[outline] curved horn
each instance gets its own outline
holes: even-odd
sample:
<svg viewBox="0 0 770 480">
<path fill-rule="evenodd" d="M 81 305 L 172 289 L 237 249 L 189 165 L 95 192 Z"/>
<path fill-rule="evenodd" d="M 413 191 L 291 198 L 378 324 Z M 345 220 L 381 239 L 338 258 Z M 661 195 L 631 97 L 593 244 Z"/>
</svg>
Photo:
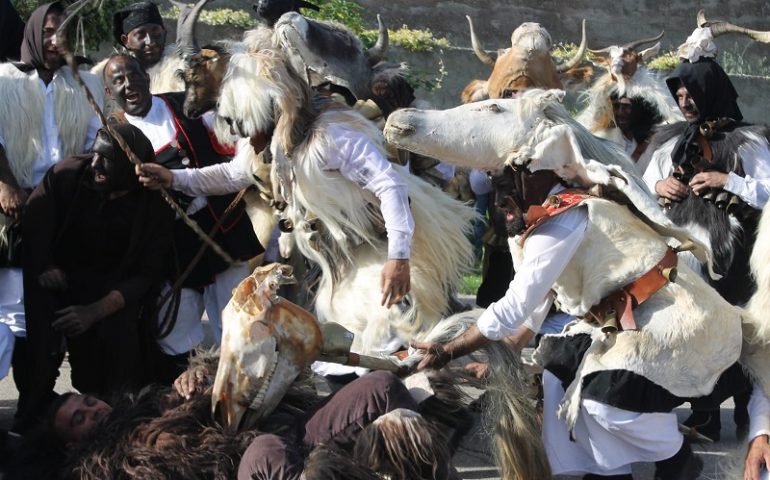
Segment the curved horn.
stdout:
<svg viewBox="0 0 770 480">
<path fill-rule="evenodd" d="M 697 15 L 697 23 L 700 28 L 709 27 L 713 36 L 716 37 L 723 34 L 732 33 L 736 33 L 745 35 L 757 41 L 765 43 L 770 43 L 770 31 L 759 31 L 745 28 L 727 22 L 719 21 L 710 21 L 706 19 L 704 10 L 702 8 Z"/>
<path fill-rule="evenodd" d="M 606 48 L 596 50 L 588 48 L 587 51 L 593 54 L 598 54 L 609 53 L 609 52 L 612 48 L 612 46 L 608 46 L 610 47 L 604 47 Z"/>
<path fill-rule="evenodd" d="M 557 67 L 557 72 L 560 73 L 566 72 L 566 71 L 575 67 L 582 61 L 587 49 L 586 28 L 585 29 L 586 22 L 583 18 L 582 25 L 582 39 L 578 50 L 572 59 L 562 64 Z"/>
<path fill-rule="evenodd" d="M 662 31 L 656 36 L 652 37 L 638 40 L 630 42 L 623 46 L 623 49 L 635 50 L 639 46 L 649 43 L 653 43 L 659 41 L 664 35 L 666 31 Z"/>
<path fill-rule="evenodd" d="M 176 48 L 177 54 L 184 58 L 194 55 L 200 50 L 200 48 L 195 37 L 195 27 L 201 11 L 205 5 L 210 0 L 199 0 L 194 6 L 190 7 L 189 5 L 174 1 L 173 3 L 180 8 L 180 16 L 177 25 L 177 33 Z"/>
<path fill-rule="evenodd" d="M 370 66 L 372 66 L 384 59 L 389 43 L 389 36 L 387 28 L 382 21 L 380 16 L 378 13 L 377 18 L 379 31 L 379 35 L 377 41 L 367 52 Z"/>
<path fill-rule="evenodd" d="M 470 16 L 466 15 L 469 24 L 471 37 L 472 47 L 476 55 L 482 63 L 494 67 L 496 60 L 496 54 L 491 54 L 485 51 L 482 46 L 475 33 L 472 21 Z"/>
</svg>

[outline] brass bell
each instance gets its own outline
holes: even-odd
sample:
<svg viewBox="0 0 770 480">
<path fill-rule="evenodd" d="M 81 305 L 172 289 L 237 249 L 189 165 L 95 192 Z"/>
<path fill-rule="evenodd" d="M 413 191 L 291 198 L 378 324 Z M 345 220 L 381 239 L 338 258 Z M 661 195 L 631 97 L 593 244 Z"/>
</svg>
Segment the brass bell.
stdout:
<svg viewBox="0 0 770 480">
<path fill-rule="evenodd" d="M 670 282 L 675 282 L 677 277 L 678 271 L 676 267 L 666 267 L 668 268 L 663 268 L 661 271 L 662 276 L 665 278 Z"/>
<path fill-rule="evenodd" d="M 612 334 L 618 332 L 617 317 L 615 311 L 611 311 L 606 315 L 604 322 L 601 327 L 602 333 L 608 334 Z"/>
</svg>

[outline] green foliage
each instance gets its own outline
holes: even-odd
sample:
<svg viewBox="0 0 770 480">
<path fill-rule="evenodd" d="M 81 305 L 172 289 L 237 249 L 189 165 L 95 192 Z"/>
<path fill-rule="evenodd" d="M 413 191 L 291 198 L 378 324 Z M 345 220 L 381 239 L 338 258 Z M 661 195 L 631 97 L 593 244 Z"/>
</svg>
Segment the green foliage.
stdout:
<svg viewBox="0 0 770 480">
<path fill-rule="evenodd" d="M 568 60 L 574 57 L 574 56 L 578 51 L 580 45 L 570 42 L 564 43 L 557 43 L 552 50 L 551 55 L 562 60 Z M 596 56 L 589 51 L 587 51 L 584 57 L 584 61 L 593 62 Z"/>
<path fill-rule="evenodd" d="M 70 32 L 71 43 L 74 49 L 80 53 L 84 45 L 86 50 L 96 50 L 102 41 L 112 41 L 112 13 L 134 2 L 136 0 L 101 0 L 86 7 L 81 11 Z M 25 21 L 36 7 L 41 3 L 34 0 L 11 0 L 14 6 Z M 72 4 L 75 0 L 64 0 L 65 5 Z"/>
<path fill-rule="evenodd" d="M 448 74 L 443 61 L 443 57 L 440 56 L 438 62 L 438 76 L 436 76 L 430 72 L 408 69 L 406 73 L 406 77 L 408 82 L 413 88 L 422 90 L 431 93 L 436 91 L 442 88 L 443 80 Z"/>
<path fill-rule="evenodd" d="M 449 41 L 445 38 L 436 38 L 429 29 L 412 29 L 403 24 L 398 30 L 388 30 L 390 42 L 407 50 L 414 52 L 430 52 L 435 47 L 441 48 L 450 46 Z M 375 29 L 373 30 L 365 30 L 359 34 L 362 41 L 366 46 L 370 46 L 375 43 L 379 35 L 379 31 Z"/>
<path fill-rule="evenodd" d="M 673 70 L 680 62 L 676 51 L 671 51 L 653 58 L 651 61 L 647 62 L 647 66 L 652 70 L 659 70 L 666 71 Z"/>
<path fill-rule="evenodd" d="M 347 0 L 316 0 L 313 2 L 321 9 L 317 12 L 310 9 L 304 9 L 302 13 L 308 17 L 323 20 L 332 20 L 344 24 L 359 36 L 365 30 L 363 18 L 360 16 L 363 11 L 363 7 L 353 1 Z"/>
<path fill-rule="evenodd" d="M 221 8 L 223 9 L 204 9 L 199 16 L 199 22 L 204 24 L 216 26 L 226 25 L 246 29 L 252 27 L 257 23 L 247 10 L 237 9 Z M 161 12 L 165 19 L 176 19 L 180 16 L 180 11 L 178 7 L 174 6 L 172 8 Z"/>
<path fill-rule="evenodd" d="M 482 276 L 481 278 L 480 268 L 477 268 L 476 270 L 464 276 L 462 280 L 462 283 L 459 288 L 459 293 L 467 295 L 475 295 L 478 289 L 482 282 Z"/>
</svg>

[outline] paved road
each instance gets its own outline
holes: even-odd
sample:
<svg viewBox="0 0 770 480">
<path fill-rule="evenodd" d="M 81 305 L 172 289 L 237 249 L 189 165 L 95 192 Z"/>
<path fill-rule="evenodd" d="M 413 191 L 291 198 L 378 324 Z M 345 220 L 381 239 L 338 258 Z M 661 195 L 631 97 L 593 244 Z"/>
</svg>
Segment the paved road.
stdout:
<svg viewBox="0 0 770 480">
<path fill-rule="evenodd" d="M 467 435 L 455 457 L 455 462 L 464 479 L 473 480 L 494 480 L 499 479 L 498 473 L 491 460 L 489 437 L 479 429 L 478 422 L 476 428 Z M 732 404 L 725 404 L 722 411 L 723 435 L 722 441 L 710 446 L 695 445 L 696 453 L 704 459 L 706 466 L 703 475 L 699 478 L 711 480 L 727 478 L 720 474 L 719 465 L 726 461 L 728 453 L 736 446 L 732 418 Z M 10 376 L 0 381 L 0 428 L 9 429 L 15 409 L 17 394 Z M 653 469 L 651 465 L 639 464 L 634 466 L 634 475 L 636 480 L 653 480 Z M 62 392 L 71 390 L 69 365 L 65 363 L 57 385 L 57 391 Z M 684 408 L 676 411 L 682 420 L 688 414 Z M 580 477 L 556 477 L 560 480 L 572 480 Z"/>
</svg>

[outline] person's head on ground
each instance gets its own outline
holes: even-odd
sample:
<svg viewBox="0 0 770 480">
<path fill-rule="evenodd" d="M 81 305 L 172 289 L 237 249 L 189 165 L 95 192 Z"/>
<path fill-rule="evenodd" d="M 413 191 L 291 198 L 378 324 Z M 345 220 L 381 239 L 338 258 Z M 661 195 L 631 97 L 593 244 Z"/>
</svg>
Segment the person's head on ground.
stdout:
<svg viewBox="0 0 770 480">
<path fill-rule="evenodd" d="M 108 416 L 112 409 L 107 403 L 93 396 L 70 392 L 62 395 L 53 402 L 49 409 L 48 424 L 51 433 L 59 440 L 66 445 L 70 445 L 84 439 L 92 430 L 96 426 Z"/>
</svg>

